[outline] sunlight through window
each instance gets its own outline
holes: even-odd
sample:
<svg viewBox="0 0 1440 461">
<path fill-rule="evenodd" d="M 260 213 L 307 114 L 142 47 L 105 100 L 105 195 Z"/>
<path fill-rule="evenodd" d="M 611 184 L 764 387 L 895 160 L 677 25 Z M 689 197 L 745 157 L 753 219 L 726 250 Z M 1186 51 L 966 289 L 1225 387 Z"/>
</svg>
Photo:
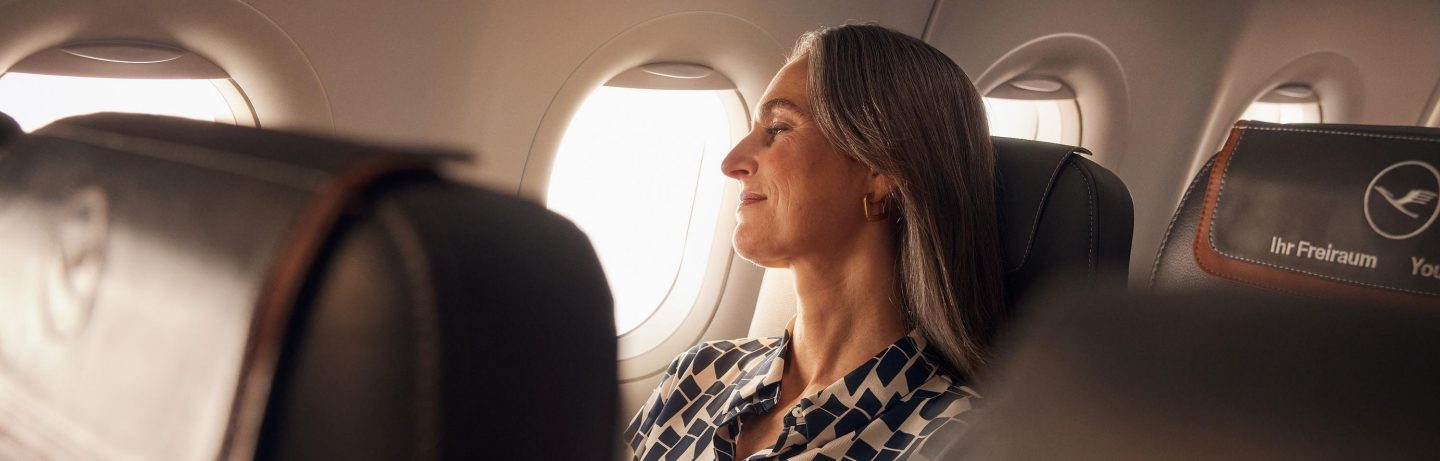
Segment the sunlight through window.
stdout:
<svg viewBox="0 0 1440 461">
<path fill-rule="evenodd" d="M 1286 85 L 1275 89 L 1251 104 L 1241 116 L 1241 120 L 1251 120 L 1275 123 L 1322 123 L 1322 113 L 1318 97 L 1311 88 L 1301 85 Z"/>
<path fill-rule="evenodd" d="M 1073 145 L 1080 145 L 1080 111 L 1073 93 L 1063 84 L 1053 79 L 1028 78 L 1014 80 L 998 87 L 983 98 L 992 136 L 1007 137 Z"/>
<path fill-rule="evenodd" d="M 1065 143 L 1064 110 L 1075 110 L 1073 100 L 1062 101 L 1052 100 L 1013 100 L 1012 99 L 984 98 L 992 136 L 1008 137 L 1058 143 Z"/>
<path fill-rule="evenodd" d="M 1321 122 L 1319 103 L 1278 103 L 1254 102 L 1241 117 L 1242 120 L 1253 120 L 1277 123 L 1317 123 Z"/>
<path fill-rule="evenodd" d="M 694 303 L 699 291 L 716 225 L 724 179 L 717 165 L 732 145 L 730 122 L 723 98 L 736 98 L 735 91 L 661 90 L 602 86 L 589 96 L 573 118 L 563 138 L 551 173 L 547 206 L 575 222 L 590 237 L 607 276 L 614 299 L 617 332 L 623 334 L 639 326 L 665 302 Z"/>
<path fill-rule="evenodd" d="M 100 112 L 120 112 L 162 115 L 233 124 L 239 119 L 250 117 L 249 113 L 236 114 L 224 91 L 239 92 L 228 79 L 135 79 L 78 77 L 32 74 L 11 72 L 0 76 L 0 111 L 14 118 L 26 132 L 33 131 L 61 118 Z"/>
</svg>

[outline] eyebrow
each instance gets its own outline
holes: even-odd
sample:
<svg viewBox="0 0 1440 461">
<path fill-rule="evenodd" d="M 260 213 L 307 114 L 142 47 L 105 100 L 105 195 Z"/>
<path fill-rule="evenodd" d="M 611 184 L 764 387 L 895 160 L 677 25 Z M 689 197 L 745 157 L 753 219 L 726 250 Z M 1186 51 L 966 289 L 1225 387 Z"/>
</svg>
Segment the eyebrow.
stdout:
<svg viewBox="0 0 1440 461">
<path fill-rule="evenodd" d="M 788 99 L 778 98 L 767 100 L 763 105 L 762 105 L 757 113 L 757 120 L 762 118 L 767 114 L 774 111 L 777 108 L 783 108 L 802 114 L 806 113 L 800 108 L 801 107 Z"/>
</svg>

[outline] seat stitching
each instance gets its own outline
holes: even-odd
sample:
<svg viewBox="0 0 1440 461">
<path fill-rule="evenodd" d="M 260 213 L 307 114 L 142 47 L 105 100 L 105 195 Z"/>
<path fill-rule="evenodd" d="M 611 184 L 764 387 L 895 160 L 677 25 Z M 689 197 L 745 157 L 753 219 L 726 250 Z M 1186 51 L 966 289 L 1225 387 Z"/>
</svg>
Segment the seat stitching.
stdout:
<svg viewBox="0 0 1440 461">
<path fill-rule="evenodd" d="M 1092 187 L 1086 171 L 1075 162 L 1073 162 L 1069 165 L 1078 172 L 1081 179 L 1086 188 L 1087 215 L 1089 220 L 1088 231 L 1087 258 L 1087 268 L 1089 271 L 1089 275 L 1093 275 L 1098 271 L 1096 266 L 1095 257 L 1097 250 L 1098 243 L 1096 235 L 1096 214 L 1095 205 L 1096 195 Z"/>
<path fill-rule="evenodd" d="M 1396 135 L 1345 131 L 1278 127 L 1264 127 L 1246 126 L 1240 128 L 1243 130 L 1253 130 L 1286 132 L 1309 133 L 1364 137 L 1398 140 L 1402 140 L 1422 142 L 1440 143 L 1440 138 Z"/>
<path fill-rule="evenodd" d="M 1035 208 L 1031 226 L 1027 238 L 1024 252 L 1022 255 L 1020 263 L 1016 266 L 1015 270 L 1023 268 L 1027 262 L 1032 249 L 1035 236 L 1038 231 L 1039 222 L 1041 218 L 1042 212 L 1061 170 L 1073 155 L 1073 151 L 1066 154 L 1052 171 L 1040 201 Z"/>
</svg>

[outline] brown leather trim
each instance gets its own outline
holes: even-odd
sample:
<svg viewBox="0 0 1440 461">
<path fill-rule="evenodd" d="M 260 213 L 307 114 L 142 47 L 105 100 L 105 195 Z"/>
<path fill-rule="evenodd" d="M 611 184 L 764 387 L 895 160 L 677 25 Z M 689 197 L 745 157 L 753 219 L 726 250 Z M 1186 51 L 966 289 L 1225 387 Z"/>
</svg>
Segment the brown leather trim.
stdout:
<svg viewBox="0 0 1440 461">
<path fill-rule="evenodd" d="M 1328 280 L 1226 257 L 1220 254 L 1209 244 L 1213 218 L 1227 167 L 1246 131 L 1246 121 L 1240 121 L 1235 124 L 1225 145 L 1217 156 L 1211 171 L 1193 247 L 1194 256 L 1198 266 L 1209 274 L 1253 286 L 1296 296 L 1320 299 L 1337 298 L 1355 301 L 1376 302 L 1385 304 L 1420 307 L 1425 306 L 1433 307 L 1440 301 L 1432 297 L 1360 286 L 1337 281 Z"/>
<path fill-rule="evenodd" d="M 286 331 L 292 311 L 321 247 L 329 236 L 345 207 L 366 187 L 383 177 L 402 172 L 434 171 L 441 156 L 408 155 L 373 157 L 359 161 L 334 174 L 297 218 L 271 264 L 254 314 L 225 438 L 218 458 L 238 461 L 253 459 Z"/>
</svg>

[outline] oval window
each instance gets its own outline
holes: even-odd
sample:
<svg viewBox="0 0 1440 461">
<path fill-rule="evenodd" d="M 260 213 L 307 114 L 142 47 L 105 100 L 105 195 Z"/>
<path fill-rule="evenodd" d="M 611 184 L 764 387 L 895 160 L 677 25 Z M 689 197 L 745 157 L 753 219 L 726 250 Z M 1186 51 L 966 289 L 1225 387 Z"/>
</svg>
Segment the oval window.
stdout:
<svg viewBox="0 0 1440 461">
<path fill-rule="evenodd" d="M 614 298 L 617 333 L 622 335 L 635 329 L 666 305 L 688 310 L 698 297 L 714 239 L 724 183 L 718 164 L 732 146 L 732 118 L 741 103 L 732 83 L 703 66 L 667 63 L 646 65 L 617 76 L 588 96 L 567 127 L 552 167 L 546 206 L 570 219 L 589 236 L 604 269 Z"/>
<path fill-rule="evenodd" d="M 0 78 L 0 110 L 15 119 L 25 131 L 32 131 L 61 118 L 100 112 L 122 112 L 172 116 L 223 123 L 256 126 L 254 114 L 240 89 L 218 66 L 183 50 L 154 45 L 127 43 L 87 43 L 56 48 L 35 54 L 18 63 Z"/>
<path fill-rule="evenodd" d="M 1032 77 L 1015 79 L 1001 85 L 984 97 L 991 135 L 1073 145 L 1079 145 L 1081 141 L 1080 111 L 1073 92 L 1068 86 L 1054 79 Z"/>
</svg>

